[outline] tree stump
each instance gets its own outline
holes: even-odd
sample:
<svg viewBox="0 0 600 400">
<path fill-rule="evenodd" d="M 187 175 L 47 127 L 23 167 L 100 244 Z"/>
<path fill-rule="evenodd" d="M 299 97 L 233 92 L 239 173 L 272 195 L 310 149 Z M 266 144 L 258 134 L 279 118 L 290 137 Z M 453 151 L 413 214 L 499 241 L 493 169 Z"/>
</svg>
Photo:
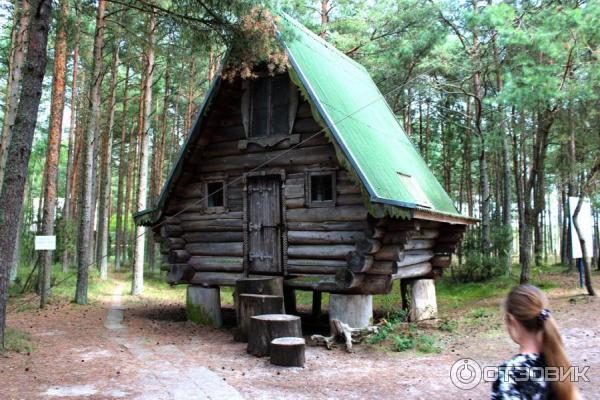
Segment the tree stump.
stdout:
<svg viewBox="0 0 600 400">
<path fill-rule="evenodd" d="M 280 366 L 291 367 L 303 367 L 305 362 L 305 339 L 297 337 L 284 337 L 280 338 L 277 338 L 271 341 L 270 349 L 271 355 L 271 364 Z"/>
<path fill-rule="evenodd" d="M 239 294 L 238 306 L 239 318 L 237 327 L 234 331 L 234 340 L 242 342 L 246 342 L 248 339 L 248 334 L 250 327 L 250 320 L 252 316 L 267 314 L 283 314 L 284 311 L 283 296 L 252 294 Z"/>
<path fill-rule="evenodd" d="M 250 329 L 248 332 L 248 344 L 247 349 L 248 353 L 252 354 L 259 357 L 265 356 L 270 354 L 270 344 L 273 339 L 284 337 L 302 337 L 301 322 L 300 317 L 286 314 L 268 314 L 266 315 L 257 315 L 250 318 Z"/>
<path fill-rule="evenodd" d="M 250 277 L 248 278 L 242 278 L 236 281 L 236 284 L 234 294 L 234 305 L 236 312 L 236 320 L 239 326 L 240 321 L 239 306 L 239 296 L 242 294 L 257 294 L 264 295 L 283 296 L 283 277 Z"/>
</svg>

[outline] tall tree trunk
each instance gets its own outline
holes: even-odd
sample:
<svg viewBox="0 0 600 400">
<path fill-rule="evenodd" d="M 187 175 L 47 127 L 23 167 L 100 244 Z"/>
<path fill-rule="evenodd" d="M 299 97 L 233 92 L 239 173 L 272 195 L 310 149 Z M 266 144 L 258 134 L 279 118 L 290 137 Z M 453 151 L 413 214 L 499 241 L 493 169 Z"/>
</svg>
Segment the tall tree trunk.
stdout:
<svg viewBox="0 0 600 400">
<path fill-rule="evenodd" d="M 31 0 L 31 19 L 29 27 L 29 37 L 25 67 L 26 72 L 23 76 L 18 104 L 14 124 L 10 128 L 12 135 L 7 151 L 7 168 L 4 175 L 4 179 L 0 192 L 0 223 L 5 229 L 0 230 L 0 288 L 0 350 L 4 350 L 6 311 L 6 306 L 8 299 L 8 275 L 13 258 L 16 242 L 17 232 L 9 228 L 15 226 L 14 221 L 20 220 L 22 209 L 29 161 L 42 91 L 42 86 L 47 60 L 47 43 L 52 4 L 51 0 Z"/>
<path fill-rule="evenodd" d="M 17 1 L 15 3 L 15 20 L 17 24 L 11 39 L 11 49 L 9 55 L 9 64 L 4 115 L 2 130 L 2 134 L 0 140 L 0 188 L 2 187 L 7 155 L 7 151 L 12 135 L 13 130 L 11 129 L 15 122 L 16 115 L 19 98 L 19 90 L 23 73 L 24 62 L 28 45 L 29 29 L 31 18 L 31 1 L 27 0 Z"/>
<path fill-rule="evenodd" d="M 566 203 L 567 205 L 568 215 L 571 216 L 573 212 L 570 208 L 570 204 L 568 197 L 572 197 L 576 196 L 575 184 L 576 176 L 576 151 L 575 130 L 571 107 L 569 107 L 567 111 L 568 125 L 569 132 L 568 151 L 567 150 L 568 170 L 567 199 Z M 573 235 L 572 229 L 573 229 L 572 225 L 568 224 L 567 244 L 568 264 L 568 271 L 572 273 L 575 269 L 575 259 L 572 254 L 573 245 L 572 241 Z"/>
<path fill-rule="evenodd" d="M 148 137 L 151 127 L 152 105 L 152 90 L 154 66 L 154 38 L 156 27 L 156 16 L 153 11 L 150 18 L 147 40 L 146 57 L 146 63 L 144 93 L 144 118 L 140 141 L 140 154 L 139 158 L 140 162 L 137 207 L 138 211 L 146 209 L 148 168 Z M 143 291 L 144 252 L 145 248 L 145 234 L 146 228 L 142 226 L 136 227 L 135 247 L 131 295 L 140 295 Z"/>
<path fill-rule="evenodd" d="M 320 37 L 324 38 L 327 36 L 329 20 L 329 13 L 330 11 L 329 0 L 321 0 L 321 8 L 320 12 L 321 22 L 321 27 L 320 34 L 319 32 Z"/>
<path fill-rule="evenodd" d="M 472 166 L 471 162 L 472 158 L 471 151 L 471 146 L 472 130 L 471 126 L 472 122 L 471 113 L 471 98 L 466 95 L 466 127 L 464 143 L 464 150 L 463 155 L 465 174 L 465 181 L 466 197 L 468 214 L 471 218 L 474 214 L 474 202 L 472 176 Z"/>
<path fill-rule="evenodd" d="M 67 46 L 66 37 L 66 26 L 68 15 L 68 8 L 65 0 L 61 0 L 56 34 L 51 102 L 49 134 L 45 167 L 46 183 L 44 194 L 44 204 L 42 226 L 42 234 L 48 236 L 54 235 L 54 224 L 56 218 L 57 182 L 63 114 L 65 99 L 66 75 Z M 42 272 L 40 299 L 40 307 L 43 308 L 47 302 L 50 292 L 51 276 L 53 257 L 53 251 L 44 251 L 41 264 Z"/>
<path fill-rule="evenodd" d="M 123 209 L 124 185 L 127 173 L 126 169 L 127 165 L 125 161 L 127 156 L 125 146 L 127 130 L 128 97 L 130 67 L 127 63 L 124 87 L 123 100 L 123 108 L 121 120 L 121 139 L 119 149 L 119 169 L 117 189 L 116 218 L 115 249 L 115 270 L 120 271 L 122 259 L 123 233 Z"/>
<path fill-rule="evenodd" d="M 498 105 L 499 122 L 498 126 L 501 139 L 501 156 L 502 172 L 501 170 L 503 196 L 502 197 L 502 224 L 504 232 L 506 236 L 506 248 L 501 249 L 501 263 L 510 274 L 512 270 L 511 254 L 512 252 L 512 239 L 513 235 L 512 228 L 512 217 L 511 213 L 512 203 L 512 198 L 510 164 L 509 138 L 507 132 L 505 118 L 506 114 L 503 109 L 502 105 Z M 496 84 L 498 93 L 503 92 L 503 84 L 502 67 L 498 49 L 496 43 L 496 33 L 493 36 L 493 44 L 494 56 L 496 67 Z"/>
<path fill-rule="evenodd" d="M 100 185 L 98 221 L 98 235 L 96 251 L 96 263 L 100 269 L 100 278 L 105 281 L 108 277 L 109 234 L 111 183 L 112 146 L 116 98 L 116 90 L 118 74 L 119 60 L 119 47 L 120 41 L 117 37 L 114 42 L 111 69 L 111 78 L 109 86 L 108 119 L 106 130 L 102 138 L 101 145 L 102 146 L 101 155 Z"/>
<path fill-rule="evenodd" d="M 520 280 L 523 284 L 529 282 L 532 261 L 531 256 L 531 244 L 534 228 L 538 224 L 540 215 L 545 207 L 545 164 L 547 152 L 549 133 L 555 119 L 556 108 L 550 109 L 548 108 L 542 112 L 538 113 L 536 133 L 534 141 L 533 152 L 527 180 L 524 191 L 524 215 L 525 225 L 523 226 L 526 241 L 521 247 L 527 246 L 520 258 L 522 267 Z"/>
<path fill-rule="evenodd" d="M 82 175 L 81 206 L 78 236 L 78 268 L 75 301 L 79 304 L 87 304 L 88 272 L 91 254 L 93 210 L 93 199 L 92 195 L 94 178 L 93 161 L 94 147 L 98 129 L 101 99 L 101 87 L 103 76 L 103 68 L 102 55 L 104 28 L 105 24 L 104 17 L 106 0 L 99 0 L 98 4 L 96 22 L 93 57 L 93 74 L 90 82 L 89 101 L 88 105 L 89 117 L 88 125 L 82 142 Z"/>
<path fill-rule="evenodd" d="M 187 110 L 185 120 L 185 125 L 184 140 L 188 138 L 192 125 L 194 106 L 194 93 L 195 79 L 196 67 L 194 54 L 192 53 L 190 61 L 190 70 L 187 97 Z"/>
<path fill-rule="evenodd" d="M 72 59 L 73 64 L 71 88 L 70 113 L 71 111 L 68 141 L 68 148 L 66 172 L 65 195 L 65 201 L 63 211 L 63 223 L 65 239 L 64 242 L 69 245 L 74 241 L 72 228 L 73 222 L 72 204 L 75 197 L 75 192 L 72 182 L 72 177 L 74 173 L 75 146 L 76 142 L 76 123 L 78 111 L 77 102 L 79 52 L 81 16 L 77 10 L 77 20 L 75 24 L 75 29 L 73 46 L 74 46 Z M 71 258 L 69 248 L 65 245 L 62 257 L 62 268 L 63 272 L 67 272 L 71 262 Z"/>
</svg>

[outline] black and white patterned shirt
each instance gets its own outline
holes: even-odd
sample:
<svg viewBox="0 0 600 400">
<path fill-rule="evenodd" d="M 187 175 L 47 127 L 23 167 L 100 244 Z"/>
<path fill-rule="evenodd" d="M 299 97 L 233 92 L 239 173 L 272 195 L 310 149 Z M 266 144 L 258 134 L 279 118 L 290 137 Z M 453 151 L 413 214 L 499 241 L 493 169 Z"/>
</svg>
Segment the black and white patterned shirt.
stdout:
<svg viewBox="0 0 600 400">
<path fill-rule="evenodd" d="M 550 382 L 545 381 L 544 376 L 545 361 L 542 355 L 537 353 L 516 354 L 510 361 L 500 365 L 498 372 L 498 378 L 493 382 L 491 400 L 552 400 L 555 398 L 551 392 Z"/>
</svg>

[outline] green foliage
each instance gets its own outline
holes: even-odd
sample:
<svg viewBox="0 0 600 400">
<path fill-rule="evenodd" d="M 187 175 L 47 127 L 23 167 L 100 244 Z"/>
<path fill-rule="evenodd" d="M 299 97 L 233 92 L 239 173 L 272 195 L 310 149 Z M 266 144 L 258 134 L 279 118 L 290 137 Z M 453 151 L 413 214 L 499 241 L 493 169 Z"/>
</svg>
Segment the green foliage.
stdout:
<svg viewBox="0 0 600 400">
<path fill-rule="evenodd" d="M 369 344 L 376 344 L 381 342 L 387 339 L 390 334 L 391 334 L 399 327 L 406 324 L 408 320 L 408 312 L 405 310 L 401 310 L 394 313 L 388 315 L 387 319 L 384 319 L 382 324 L 379 328 L 378 332 L 368 336 L 365 342 Z"/>
<path fill-rule="evenodd" d="M 442 319 L 442 320 L 439 326 L 439 330 L 446 332 L 455 332 L 458 328 L 458 322 L 453 320 L 447 319 Z"/>
<path fill-rule="evenodd" d="M 431 335 L 426 335 L 425 334 L 417 336 L 416 347 L 419 352 L 426 353 L 440 353 L 442 349 L 439 346 L 436 341 L 435 337 Z"/>
<path fill-rule="evenodd" d="M 404 334 L 402 335 L 395 335 L 391 338 L 393 338 L 393 347 L 394 351 L 401 352 L 415 348 L 416 344 L 416 340 L 412 335 L 408 334 Z"/>
</svg>

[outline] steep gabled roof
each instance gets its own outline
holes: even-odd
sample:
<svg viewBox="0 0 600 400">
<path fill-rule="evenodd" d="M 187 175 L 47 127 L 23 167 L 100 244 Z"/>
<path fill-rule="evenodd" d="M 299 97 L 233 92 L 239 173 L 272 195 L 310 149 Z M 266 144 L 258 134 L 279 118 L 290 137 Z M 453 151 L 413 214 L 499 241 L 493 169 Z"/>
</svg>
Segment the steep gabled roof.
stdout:
<svg viewBox="0 0 600 400">
<path fill-rule="evenodd" d="M 291 66 L 291 74 L 307 95 L 338 146 L 367 191 L 372 203 L 412 210 L 416 213 L 439 215 L 453 222 L 471 223 L 476 220 L 460 215 L 452 201 L 408 138 L 390 107 L 364 67 L 338 50 L 285 13 L 280 13 L 277 22 L 280 41 L 288 56 Z M 217 76 L 200 110 L 196 122 L 166 183 L 155 209 L 142 211 L 136 215 L 136 221 L 143 224 L 157 221 L 170 189 L 180 174 L 189 142 L 193 144 L 199 134 L 203 116 L 220 83 L 221 78 Z"/>
</svg>

